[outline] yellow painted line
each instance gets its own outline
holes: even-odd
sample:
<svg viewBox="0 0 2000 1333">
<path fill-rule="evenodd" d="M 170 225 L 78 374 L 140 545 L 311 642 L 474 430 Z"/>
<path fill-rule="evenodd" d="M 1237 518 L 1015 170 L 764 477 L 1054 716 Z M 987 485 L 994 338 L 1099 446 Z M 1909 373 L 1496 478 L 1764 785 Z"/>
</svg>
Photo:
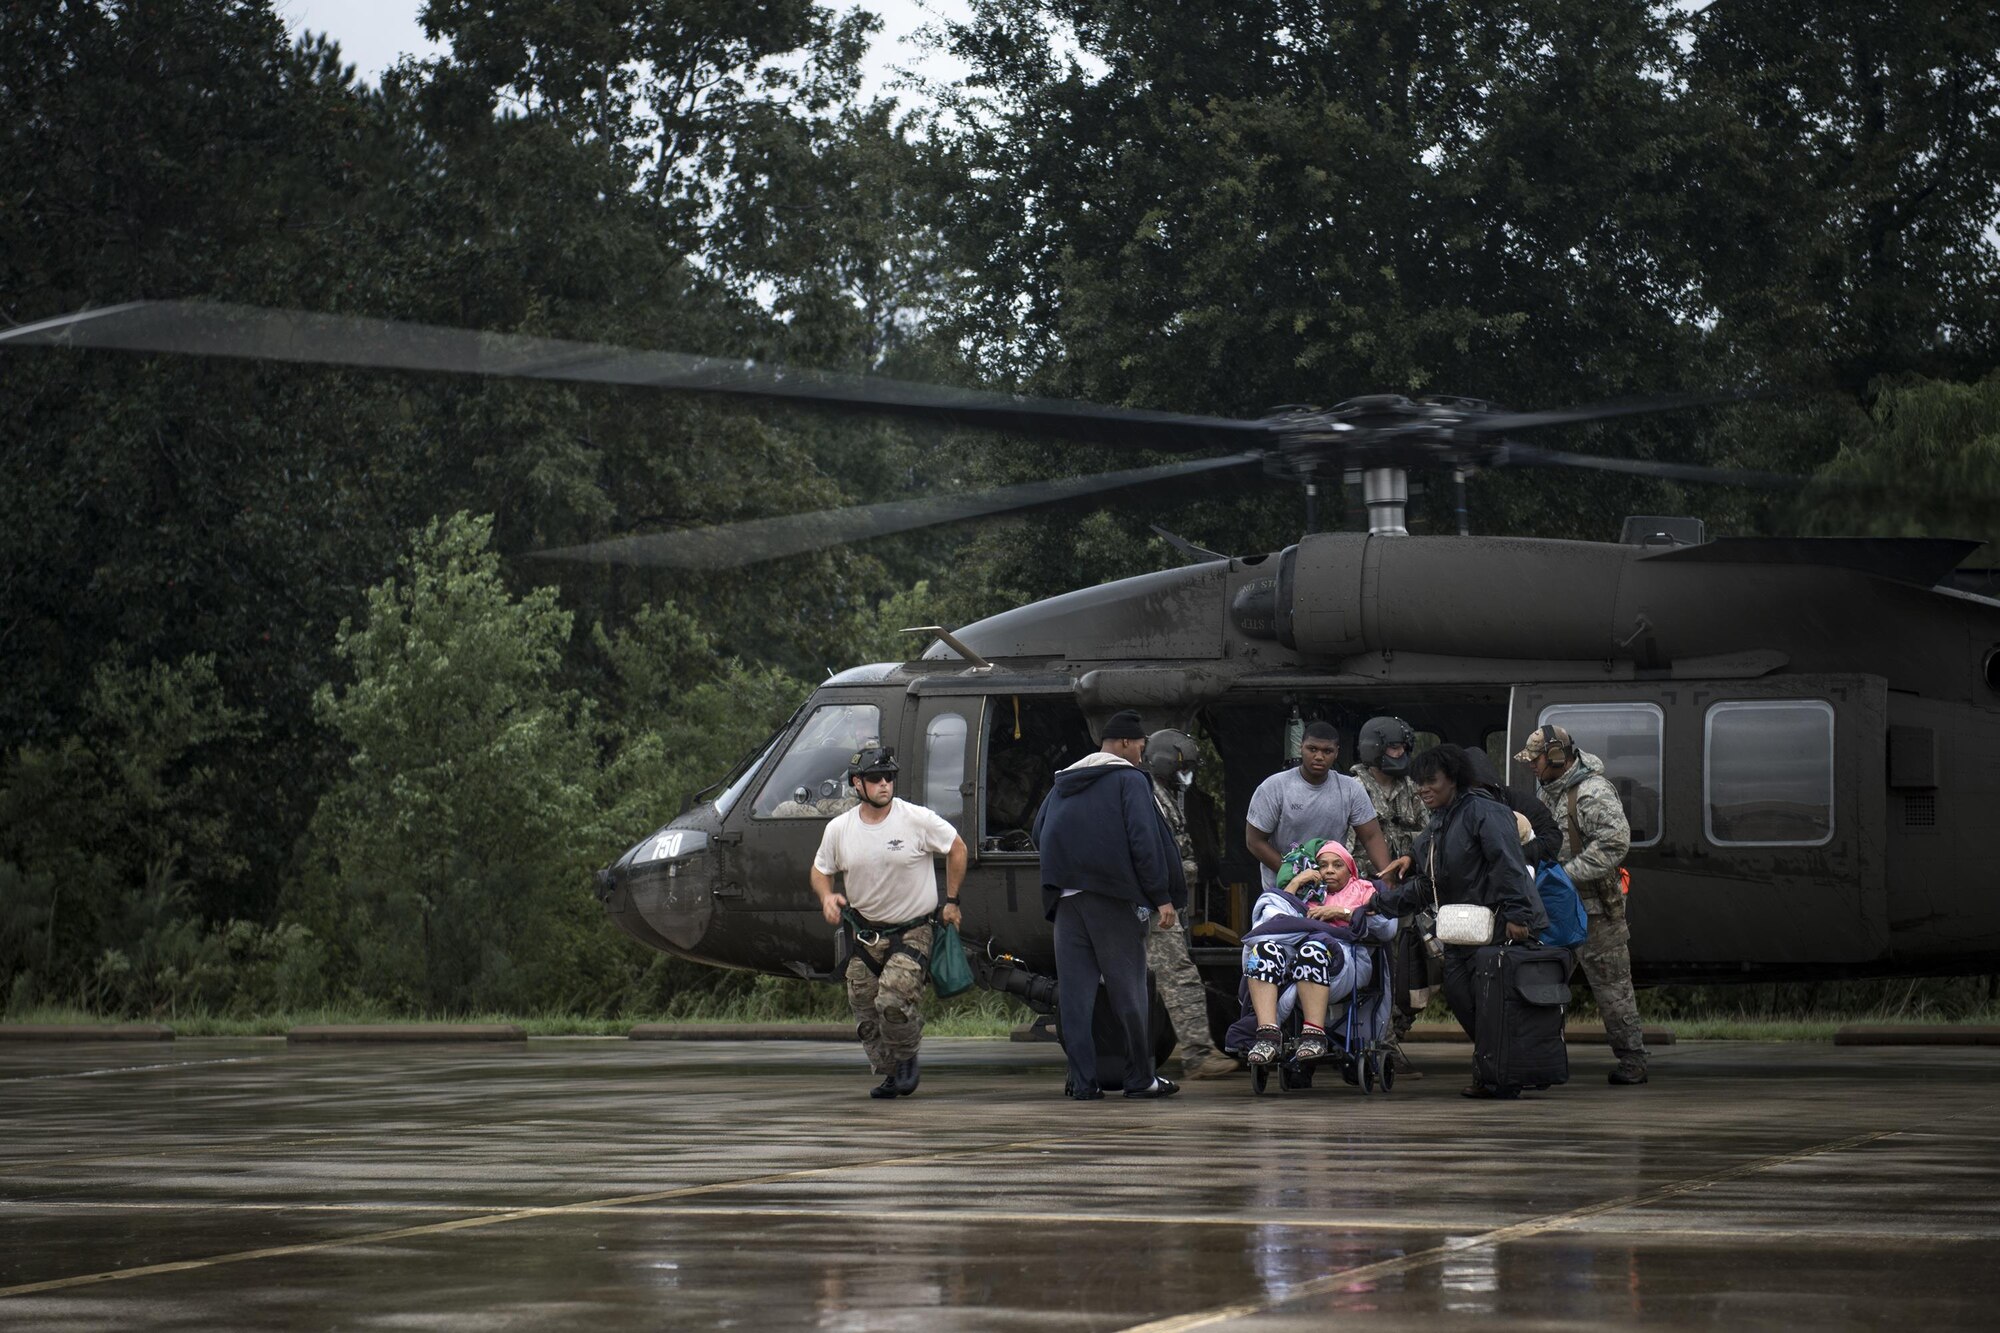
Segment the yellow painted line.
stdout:
<svg viewBox="0 0 2000 1333">
<path fill-rule="evenodd" d="M 105 1271 L 0 1288 L 1 1299 L 232 1264 L 483 1228 L 516 1221 L 639 1205 L 850 1171 L 951 1161 L 1054 1145 L 1079 1145 L 1074 1137 L 1011 1141 L 949 1152 L 911 1156 L 901 1156 L 790 1171 L 560 1205 L 539 1206 L 368 1233 L 349 1237 L 248 1250 L 202 1258 Z M 1091 1136 L 1089 1142 L 1139 1133 L 1157 1133 L 1157 1125 L 1140 1124 Z"/>
<path fill-rule="evenodd" d="M 1664 1186 L 1646 1193 L 1614 1199 L 1452 1241 L 1402 1257 L 1355 1267 L 1306 1282 L 1273 1296 L 1129 1326 L 1122 1333 L 1187 1333 L 1231 1320 L 1250 1317 L 1298 1300 L 1339 1291 L 1356 1283 L 1430 1267 L 1467 1250 L 1491 1247 L 1569 1228 L 1577 1223 L 1622 1210 L 1644 1207 L 1821 1155 L 1844 1151 L 1900 1135 L 1902 1130 L 1885 1130 L 1858 1135 L 1751 1162 Z"/>
</svg>

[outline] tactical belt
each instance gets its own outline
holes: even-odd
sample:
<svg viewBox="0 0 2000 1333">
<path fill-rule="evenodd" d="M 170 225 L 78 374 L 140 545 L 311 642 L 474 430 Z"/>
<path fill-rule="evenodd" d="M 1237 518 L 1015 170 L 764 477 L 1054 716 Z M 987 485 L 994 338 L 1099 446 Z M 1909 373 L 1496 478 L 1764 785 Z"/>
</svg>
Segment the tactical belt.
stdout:
<svg viewBox="0 0 2000 1333">
<path fill-rule="evenodd" d="M 902 923 L 890 925 L 869 922 L 850 907 L 842 910 L 842 933 L 849 946 L 841 965 L 844 973 L 846 961 L 858 956 L 871 971 L 879 976 L 890 959 L 900 953 L 915 959 L 927 974 L 929 962 L 928 955 L 907 945 L 902 938 L 909 930 L 934 923 L 935 912 Z M 878 964 L 869 951 L 886 940 L 894 940 L 893 946 Z"/>
</svg>

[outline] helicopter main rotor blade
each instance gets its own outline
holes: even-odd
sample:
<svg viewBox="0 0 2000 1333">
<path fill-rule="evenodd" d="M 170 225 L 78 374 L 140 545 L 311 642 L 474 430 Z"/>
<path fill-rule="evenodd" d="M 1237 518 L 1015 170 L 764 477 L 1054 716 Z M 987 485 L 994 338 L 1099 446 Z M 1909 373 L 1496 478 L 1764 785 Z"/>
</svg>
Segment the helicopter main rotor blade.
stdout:
<svg viewBox="0 0 2000 1333">
<path fill-rule="evenodd" d="M 706 528 L 634 536 L 530 553 L 534 558 L 702 569 L 725 569 L 811 552 L 825 547 L 962 520 L 1058 504 L 1111 490 L 1204 477 L 1261 463 L 1262 454 L 1251 453 L 1075 478 L 1017 484 L 975 492 L 758 519 Z"/>
<path fill-rule="evenodd" d="M 72 314 L 0 333 L 0 345 L 52 345 L 647 387 L 795 402 L 809 406 L 935 420 L 968 427 L 1030 431 L 1097 443 L 1158 449 L 1238 449 L 1275 436 L 1270 426 L 1256 421 L 1138 410 L 870 377 L 516 334 L 493 333 L 381 319 L 190 301 L 145 301 Z"/>
<path fill-rule="evenodd" d="M 1514 431 L 1547 426 L 1578 423 L 1624 416 L 1674 411 L 1704 406 L 1743 401 L 1771 396 L 1774 391 L 1765 389 L 1736 389 L 1700 394 L 1671 396 L 1529 413 L 1500 413 L 1474 418 L 1454 426 L 1456 431 L 1479 432 Z"/>
<path fill-rule="evenodd" d="M 1797 489 L 1805 484 L 1806 478 L 1784 474 L 1645 460 L 1611 458 L 1546 449 L 1509 441 L 1502 444 L 1495 463 L 1571 467 L 1670 480 L 1777 490 Z"/>
</svg>

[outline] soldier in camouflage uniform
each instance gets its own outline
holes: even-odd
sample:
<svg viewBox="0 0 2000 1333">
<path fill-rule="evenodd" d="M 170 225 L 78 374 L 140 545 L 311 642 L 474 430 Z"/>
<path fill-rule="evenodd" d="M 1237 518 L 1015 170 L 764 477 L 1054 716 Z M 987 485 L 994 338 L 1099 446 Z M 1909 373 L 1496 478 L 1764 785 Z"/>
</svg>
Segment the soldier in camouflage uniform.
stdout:
<svg viewBox="0 0 2000 1333">
<path fill-rule="evenodd" d="M 1215 1049 L 1210 1035 L 1205 989 L 1189 952 L 1189 929 L 1185 918 L 1173 928 L 1151 930 L 1147 938 L 1147 964 L 1178 1040 L 1184 1074 L 1192 1078 L 1213 1078 L 1235 1073 L 1237 1061 Z M 1190 890 L 1198 881 L 1198 868 L 1185 816 L 1183 792 L 1192 779 L 1198 751 L 1192 738 L 1177 730 L 1165 729 L 1151 735 L 1144 751 L 1144 763 L 1150 775 L 1155 803 L 1172 833 Z"/>
<path fill-rule="evenodd" d="M 1417 837 L 1428 825 L 1429 815 L 1408 775 L 1415 734 L 1407 722 L 1393 716 L 1371 718 L 1358 732 L 1357 755 L 1362 760 L 1351 769 L 1377 811 L 1382 833 L 1392 860 L 1410 857 Z M 1406 945 L 1393 946 L 1399 993 L 1391 1010 L 1394 1033 L 1390 1057 L 1399 1076 L 1411 1079 L 1421 1078 L 1400 1047 L 1417 1017 L 1406 1002 L 1410 982 L 1403 977 Z M 1364 848 L 1353 849 L 1361 876 L 1379 880 L 1385 867 L 1375 867 Z"/>
<path fill-rule="evenodd" d="M 1636 1085 L 1648 1082 L 1648 1058 L 1631 975 L 1628 926 L 1618 870 L 1631 845 L 1629 821 L 1598 757 L 1579 750 L 1566 728 L 1550 725 L 1533 731 L 1516 759 L 1530 764 L 1539 784 L 1538 791 L 1563 833 L 1560 864 L 1577 886 L 1588 916 L 1588 935 L 1576 954 L 1590 985 L 1618 1063 L 1608 1078 L 1613 1085 Z"/>
</svg>

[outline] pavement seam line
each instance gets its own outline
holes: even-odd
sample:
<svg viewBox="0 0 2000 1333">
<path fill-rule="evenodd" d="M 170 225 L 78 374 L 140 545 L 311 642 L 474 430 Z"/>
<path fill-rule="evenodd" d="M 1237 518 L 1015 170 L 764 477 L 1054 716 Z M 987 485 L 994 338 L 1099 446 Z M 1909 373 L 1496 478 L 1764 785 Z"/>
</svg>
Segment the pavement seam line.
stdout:
<svg viewBox="0 0 2000 1333">
<path fill-rule="evenodd" d="M 1358 1266 L 1305 1282 L 1278 1295 L 1127 1326 L 1120 1333 L 1185 1333 L 1235 1319 L 1245 1318 L 1310 1297 L 1339 1290 L 1354 1283 L 1428 1267 L 1468 1250 L 1495 1246 L 1555 1231 L 1613 1212 L 1644 1207 L 1817 1156 L 1844 1151 L 1901 1135 L 1902 1129 L 1869 1132 L 1746 1163 L 1674 1183 L 1637 1195 L 1625 1196 L 1485 1232 L 1394 1259 Z"/>
<path fill-rule="evenodd" d="M 600 1211 L 847 1171 L 950 1161 L 1079 1141 L 1073 1135 L 1004 1142 L 975 1148 L 912 1156 L 906 1155 L 748 1177 L 631 1195 L 517 1209 L 326 1240 L 299 1243 L 41 1281 L 0 1288 L 0 1299 L 231 1264 L 482 1228 L 517 1221 L 589 1210 Z M 1089 1136 L 1090 1142 L 1157 1130 L 1156 1126 L 1142 1123 Z"/>
<path fill-rule="evenodd" d="M 49 1074 L 5 1077 L 0 1079 L 0 1084 L 47 1081 L 114 1076 L 123 1074 L 195 1067 L 219 1064 L 257 1062 L 270 1058 L 262 1055 L 254 1055 L 195 1060 L 173 1061 L 144 1065 L 131 1065 Z"/>
<path fill-rule="evenodd" d="M 1292 1218 L 1276 1222 L 1266 1217 L 1219 1214 L 1154 1215 L 1125 1213 L 1041 1213 L 1013 1211 L 897 1210 L 898 1221 L 935 1224 L 1014 1223 L 1055 1226 L 1171 1226 L 1344 1232 L 1404 1232 L 1441 1229 L 1437 1223 L 1346 1218 Z M 1954 1243 L 1992 1243 L 1993 1233 L 1982 1231 L 1924 1232 L 1854 1229 L 1793 1229 L 1661 1226 L 1596 1231 L 1590 1234 L 1683 1239 L 1688 1238 L 1780 1240 L 1870 1245 Z M 30 1206 L 50 1210 L 117 1212 L 373 1213 L 380 1214 L 443 1212 L 488 1214 L 517 1211 L 506 1207 L 417 1203 L 234 1203 L 195 1205 L 179 1202 L 35 1201 Z M 620 1214 L 668 1219 L 757 1218 L 857 1221 L 880 1217 L 879 1212 L 863 1209 L 782 1206 L 658 1207 L 646 1205 L 600 1206 L 575 1203 L 565 1210 L 572 1215 Z M 20 1202 L 0 1199 L 0 1211 Z"/>
</svg>

